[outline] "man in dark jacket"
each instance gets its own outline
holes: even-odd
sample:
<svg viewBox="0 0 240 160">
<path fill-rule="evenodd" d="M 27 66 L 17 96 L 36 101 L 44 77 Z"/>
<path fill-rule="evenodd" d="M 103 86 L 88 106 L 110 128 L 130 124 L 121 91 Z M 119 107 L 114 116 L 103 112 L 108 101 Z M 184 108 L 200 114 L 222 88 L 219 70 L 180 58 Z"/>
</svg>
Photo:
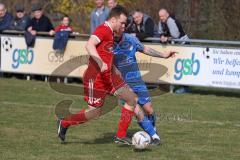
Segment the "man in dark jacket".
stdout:
<svg viewBox="0 0 240 160">
<path fill-rule="evenodd" d="M 29 25 L 30 19 L 31 18 L 27 15 L 25 15 L 25 9 L 23 5 L 21 4 L 17 4 L 15 7 L 16 13 L 16 17 L 13 19 L 10 29 L 15 30 L 21 31 L 25 31 L 26 30 L 28 25 Z"/>
<path fill-rule="evenodd" d="M 34 15 L 34 16 L 31 20 L 27 30 L 29 32 L 33 35 L 36 35 L 37 32 L 49 32 L 49 35 L 53 35 L 54 33 L 54 29 L 52 24 L 49 18 L 44 15 L 43 16 L 43 11 L 41 5 L 37 4 L 36 4 L 32 6 L 32 11 Z"/>
<path fill-rule="evenodd" d="M 132 26 L 128 28 L 127 32 L 135 34 L 137 38 L 141 41 L 148 37 L 153 37 L 154 35 L 154 26 L 155 26 L 154 22 L 152 18 L 146 14 L 145 14 L 138 10 L 137 10 L 132 13 L 132 15 L 133 21 Z"/>
<path fill-rule="evenodd" d="M 0 3 L 0 32 L 4 30 L 5 30 L 9 29 L 13 18 L 11 14 L 9 12 L 8 14 L 5 6 L 3 3 Z"/>
</svg>

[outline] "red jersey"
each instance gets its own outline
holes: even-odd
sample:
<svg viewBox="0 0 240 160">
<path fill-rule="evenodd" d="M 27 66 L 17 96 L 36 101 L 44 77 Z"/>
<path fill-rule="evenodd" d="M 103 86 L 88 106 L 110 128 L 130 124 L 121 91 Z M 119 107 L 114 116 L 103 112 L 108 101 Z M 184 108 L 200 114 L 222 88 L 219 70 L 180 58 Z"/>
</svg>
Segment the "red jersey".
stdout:
<svg viewBox="0 0 240 160">
<path fill-rule="evenodd" d="M 73 32 L 73 28 L 69 26 L 61 25 L 60 25 L 55 28 L 55 32 L 64 31 L 68 31 Z"/>
<path fill-rule="evenodd" d="M 122 79 L 120 75 L 115 72 L 116 71 L 112 69 L 113 57 L 113 32 L 111 28 L 108 23 L 109 22 L 105 22 L 105 23 L 96 28 L 95 32 L 93 33 L 92 37 L 95 37 L 99 42 L 99 43 L 96 47 L 98 54 L 102 60 L 103 61 L 108 65 L 108 70 L 104 72 L 101 72 L 100 69 L 98 65 L 92 57 L 90 57 L 88 67 L 85 72 L 83 78 L 84 87 L 85 101 L 87 101 L 90 106 L 95 107 L 102 107 L 103 105 L 106 94 L 114 94 L 117 90 L 125 85 L 125 83 Z"/>
<path fill-rule="evenodd" d="M 100 57 L 108 66 L 108 70 L 110 70 L 112 68 L 113 58 L 113 42 L 114 44 L 113 35 L 113 31 L 111 27 L 109 26 L 108 22 L 105 22 L 105 23 L 97 27 L 95 31 L 92 35 L 94 37 L 99 41 L 99 43 L 96 47 L 98 53 Z M 89 65 L 93 65 L 97 63 L 92 59 L 94 58 L 90 58 L 89 63 Z"/>
</svg>

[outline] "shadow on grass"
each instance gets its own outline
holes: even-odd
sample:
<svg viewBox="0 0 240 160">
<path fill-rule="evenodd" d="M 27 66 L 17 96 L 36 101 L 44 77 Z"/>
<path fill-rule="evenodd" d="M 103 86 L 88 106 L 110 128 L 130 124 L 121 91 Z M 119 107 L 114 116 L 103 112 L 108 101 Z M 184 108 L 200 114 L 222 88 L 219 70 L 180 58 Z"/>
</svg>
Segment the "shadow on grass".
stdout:
<svg viewBox="0 0 240 160">
<path fill-rule="evenodd" d="M 111 132 L 107 132 L 109 133 L 104 133 L 101 137 L 97 137 L 97 138 L 91 141 L 86 141 L 82 143 L 91 145 L 94 144 L 92 145 L 97 144 L 107 144 L 115 142 L 113 140 L 113 139 L 115 135 L 115 133 Z"/>
<path fill-rule="evenodd" d="M 104 133 L 103 136 L 97 138 L 93 140 L 85 141 L 87 140 L 79 140 L 79 139 L 63 142 L 60 144 L 64 145 L 73 144 L 77 144 L 94 145 L 108 144 L 112 144 L 114 143 L 114 139 L 113 139 L 116 133 L 114 132 L 106 132 L 108 133 Z M 123 144 L 116 144 L 116 147 L 123 148 L 132 148 L 133 151 L 139 153 L 152 152 L 152 147 L 150 146 L 144 149 L 136 149 L 132 146 Z M 132 135 L 138 131 L 140 131 L 136 129 L 131 129 L 133 130 L 128 130 L 128 137 L 132 137 Z"/>
<path fill-rule="evenodd" d="M 117 134 L 114 132 L 106 132 L 108 133 L 104 133 L 102 136 L 92 140 L 88 140 L 90 141 L 75 139 L 77 140 L 70 140 L 70 141 L 68 140 L 62 143 L 63 144 L 86 144 L 90 145 L 101 144 L 107 144 L 114 143 L 114 136 Z M 132 130 L 128 130 L 128 135 L 126 136 L 131 137 L 132 137 L 132 135 L 136 132 L 140 130 L 132 129 Z M 118 145 L 121 147 L 129 147 L 126 145 Z"/>
<path fill-rule="evenodd" d="M 152 152 L 152 149 L 148 148 L 144 149 L 140 149 L 142 150 L 138 149 L 133 149 L 133 151 L 139 153 L 148 152 Z"/>
<path fill-rule="evenodd" d="M 114 137 L 116 134 L 116 132 L 106 132 L 108 133 L 104 133 L 101 137 L 97 138 L 94 140 L 90 142 L 91 141 L 85 142 L 82 143 L 86 144 L 101 144 L 114 143 Z M 128 134 L 127 135 L 128 137 L 132 137 L 132 136 L 135 132 L 140 131 L 135 129 L 133 130 L 128 130 Z M 125 147 L 128 145 L 119 145 Z"/>
</svg>

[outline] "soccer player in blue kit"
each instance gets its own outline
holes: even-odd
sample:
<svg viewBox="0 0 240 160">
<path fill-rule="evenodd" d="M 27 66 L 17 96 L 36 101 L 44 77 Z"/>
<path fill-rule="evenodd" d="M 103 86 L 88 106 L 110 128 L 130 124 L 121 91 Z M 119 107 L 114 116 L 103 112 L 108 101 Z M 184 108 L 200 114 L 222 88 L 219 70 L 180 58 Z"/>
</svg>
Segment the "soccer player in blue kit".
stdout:
<svg viewBox="0 0 240 160">
<path fill-rule="evenodd" d="M 115 33 L 115 43 L 113 48 L 114 56 L 114 64 L 119 71 L 125 81 L 130 87 L 138 96 L 138 106 L 135 110 L 135 115 L 142 111 L 141 107 L 145 113 L 144 118 L 140 121 L 138 118 L 138 123 L 140 127 L 150 135 L 152 139 L 151 144 L 154 145 L 159 145 L 161 141 L 159 136 L 156 130 L 156 117 L 152 105 L 150 96 L 147 88 L 144 82 L 141 77 L 135 54 L 138 52 L 140 52 L 150 56 L 162 58 L 166 58 L 173 57 L 177 53 L 172 51 L 166 52 L 160 52 L 148 47 L 143 45 L 136 37 L 130 34 L 120 31 L 117 33 Z M 115 142 L 120 143 L 131 144 L 131 140 L 127 141 L 125 138 L 123 142 L 123 137 L 126 137 L 127 128 L 123 126 L 121 122 L 125 117 L 123 114 L 121 114 L 121 117 L 119 121 L 118 129 L 117 133 L 115 137 Z M 126 103 L 122 109 L 122 113 L 123 113 L 123 110 L 127 108 Z M 152 123 L 146 123 L 150 121 Z"/>
</svg>

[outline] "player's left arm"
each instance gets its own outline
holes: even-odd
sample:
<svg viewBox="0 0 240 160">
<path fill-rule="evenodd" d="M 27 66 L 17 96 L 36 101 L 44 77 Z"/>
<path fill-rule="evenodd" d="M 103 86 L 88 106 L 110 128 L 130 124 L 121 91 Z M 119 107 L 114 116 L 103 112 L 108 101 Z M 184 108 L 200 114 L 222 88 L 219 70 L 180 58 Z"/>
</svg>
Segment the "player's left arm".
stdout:
<svg viewBox="0 0 240 160">
<path fill-rule="evenodd" d="M 160 52 L 156 50 L 146 46 L 145 45 L 143 51 L 140 51 L 143 53 L 150 56 L 154 57 L 165 58 L 174 57 L 176 53 L 177 52 L 173 51 Z"/>
</svg>

